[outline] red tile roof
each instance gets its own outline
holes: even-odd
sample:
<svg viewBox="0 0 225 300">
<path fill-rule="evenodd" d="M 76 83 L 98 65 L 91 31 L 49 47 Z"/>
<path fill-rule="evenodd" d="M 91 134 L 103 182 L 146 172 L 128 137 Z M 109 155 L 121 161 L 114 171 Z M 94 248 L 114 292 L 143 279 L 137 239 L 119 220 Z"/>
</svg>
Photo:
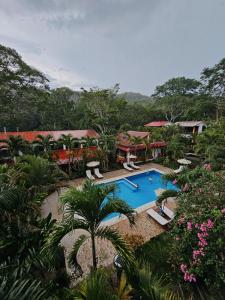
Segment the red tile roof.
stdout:
<svg viewBox="0 0 225 300">
<path fill-rule="evenodd" d="M 149 136 L 150 135 L 149 132 L 131 131 L 127 131 L 127 133 L 119 133 L 117 136 L 117 149 L 119 149 L 126 152 L 137 150 L 142 150 L 146 149 L 146 145 L 143 143 L 141 143 L 137 145 L 132 144 L 132 143 L 129 138 L 128 135 L 135 137 L 146 138 L 146 140 Z M 151 148 L 156 148 L 165 147 L 166 145 L 167 144 L 163 141 L 158 141 L 156 142 L 152 142 L 154 143 L 149 142 L 148 147 Z"/>
<path fill-rule="evenodd" d="M 125 133 L 119 133 L 117 136 L 117 142 L 119 145 L 123 145 L 127 147 L 130 146 L 132 146 L 132 142 L 130 141 L 129 136 L 134 137 L 144 138 L 148 138 L 149 136 L 149 132 L 132 131 L 128 131 Z M 140 145 L 143 145 L 143 143 L 140 143 Z"/>
<path fill-rule="evenodd" d="M 170 122 L 167 121 L 155 121 L 148 123 L 143 126 L 147 127 L 160 127 L 164 126 Z"/>
<path fill-rule="evenodd" d="M 20 136 L 27 141 L 30 142 L 35 141 L 33 140 L 37 139 L 37 135 L 44 135 L 42 136 L 52 135 L 54 140 L 56 140 L 56 141 L 60 138 L 62 134 L 69 135 L 69 134 L 73 136 L 75 138 L 81 139 L 85 137 L 95 138 L 99 138 L 99 136 L 97 132 L 95 130 L 91 129 L 86 129 L 88 130 L 76 130 L 48 131 L 34 131 L 14 132 L 0 132 L 0 138 L 1 140 L 6 139 L 10 136 Z"/>
<path fill-rule="evenodd" d="M 149 137 L 149 132 L 135 131 L 127 131 L 127 134 L 133 137 L 136 137 L 145 138 Z"/>
</svg>

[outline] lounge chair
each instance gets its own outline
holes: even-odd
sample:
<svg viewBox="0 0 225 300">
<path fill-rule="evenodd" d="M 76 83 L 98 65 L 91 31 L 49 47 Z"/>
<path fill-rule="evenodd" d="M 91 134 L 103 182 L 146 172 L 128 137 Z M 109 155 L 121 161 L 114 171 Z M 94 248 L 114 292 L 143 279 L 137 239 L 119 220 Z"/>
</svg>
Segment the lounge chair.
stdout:
<svg viewBox="0 0 225 300">
<path fill-rule="evenodd" d="M 91 180 L 95 180 L 95 177 L 92 175 L 90 170 L 86 170 L 86 174 L 87 178 Z"/>
<path fill-rule="evenodd" d="M 133 171 L 133 169 L 129 167 L 127 163 L 123 163 L 124 170 L 125 169 L 129 171 Z"/>
<path fill-rule="evenodd" d="M 147 214 L 150 216 L 161 225 L 163 226 L 168 224 L 171 220 L 172 219 L 168 220 L 166 219 L 159 214 L 154 210 L 153 209 L 149 209 L 148 211 L 147 209 Z"/>
<path fill-rule="evenodd" d="M 173 219 L 175 215 L 174 212 L 164 205 L 163 205 L 162 209 L 163 213 L 167 216 L 172 220 Z"/>
<path fill-rule="evenodd" d="M 99 168 L 95 168 L 94 171 L 94 175 L 95 173 L 96 177 L 100 179 L 104 177 L 103 176 L 99 171 Z"/>
<path fill-rule="evenodd" d="M 140 169 L 140 167 L 135 165 L 133 161 L 128 164 L 134 169 Z"/>
<path fill-rule="evenodd" d="M 181 165 L 178 169 L 174 170 L 174 172 L 178 174 L 179 173 L 183 171 L 184 170 L 184 166 Z"/>
</svg>

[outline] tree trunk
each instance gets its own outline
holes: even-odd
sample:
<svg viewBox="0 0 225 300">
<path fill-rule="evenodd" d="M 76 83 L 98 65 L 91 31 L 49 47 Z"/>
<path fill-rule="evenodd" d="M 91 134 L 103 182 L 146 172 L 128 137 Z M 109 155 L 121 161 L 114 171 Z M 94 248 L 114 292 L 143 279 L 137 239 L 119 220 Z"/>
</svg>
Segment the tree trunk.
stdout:
<svg viewBox="0 0 225 300">
<path fill-rule="evenodd" d="M 96 270 L 97 268 L 96 252 L 95 239 L 94 234 L 92 232 L 91 236 L 92 246 L 92 252 L 93 266 L 93 270 Z"/>
</svg>

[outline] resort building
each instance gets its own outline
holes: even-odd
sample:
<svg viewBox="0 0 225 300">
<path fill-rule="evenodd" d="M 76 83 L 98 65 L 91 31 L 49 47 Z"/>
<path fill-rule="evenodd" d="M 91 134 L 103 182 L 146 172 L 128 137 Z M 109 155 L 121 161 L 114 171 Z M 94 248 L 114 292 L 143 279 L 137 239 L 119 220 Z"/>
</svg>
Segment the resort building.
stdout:
<svg viewBox="0 0 225 300">
<path fill-rule="evenodd" d="M 156 158 L 160 156 L 164 155 L 164 150 L 167 144 L 163 141 L 159 141 L 151 142 L 150 137 L 150 133 L 148 132 L 134 131 L 128 131 L 124 133 L 119 133 L 117 136 L 117 140 L 116 147 L 117 149 L 118 161 L 122 160 L 120 161 L 122 162 L 126 160 L 128 163 L 131 156 L 135 156 L 137 161 L 145 161 L 147 160 Z"/>
<path fill-rule="evenodd" d="M 192 137 L 193 134 L 198 134 L 202 132 L 206 127 L 206 125 L 204 122 L 200 121 L 181 121 L 174 123 L 173 123 L 166 121 L 154 121 L 143 125 L 146 127 L 163 127 L 173 125 L 177 125 L 181 127 L 182 129 L 183 135 L 185 135 L 187 137 Z"/>
<path fill-rule="evenodd" d="M 84 139 L 88 138 L 93 141 L 93 145 L 88 145 L 88 149 L 94 151 L 97 147 L 99 135 L 95 130 L 91 129 L 84 130 L 74 130 L 52 131 L 35 131 L 13 132 L 0 132 L 0 140 L 8 140 L 10 136 L 15 136 L 13 137 L 19 136 L 32 145 L 36 141 L 40 141 L 39 135 L 44 136 L 42 137 L 52 136 L 51 140 L 53 143 L 59 141 L 62 135 L 70 135 L 72 138 L 77 139 L 77 146 L 73 149 L 73 153 L 66 148 L 66 145 L 56 146 L 52 146 L 52 157 L 56 160 L 57 164 L 62 165 L 68 163 L 69 157 L 73 156 L 76 157 L 76 160 L 83 160 L 83 155 L 84 149 L 87 149 L 87 147 L 84 147 L 87 141 Z M 8 149 L 6 143 L 2 142 L 0 144 L 0 157 L 7 158 L 7 153 Z"/>
<path fill-rule="evenodd" d="M 191 136 L 194 134 L 198 134 L 202 132 L 206 127 L 206 124 L 204 122 L 200 121 L 179 121 L 181 122 L 176 122 L 175 124 L 181 127 L 184 135 L 192 137 Z"/>
</svg>

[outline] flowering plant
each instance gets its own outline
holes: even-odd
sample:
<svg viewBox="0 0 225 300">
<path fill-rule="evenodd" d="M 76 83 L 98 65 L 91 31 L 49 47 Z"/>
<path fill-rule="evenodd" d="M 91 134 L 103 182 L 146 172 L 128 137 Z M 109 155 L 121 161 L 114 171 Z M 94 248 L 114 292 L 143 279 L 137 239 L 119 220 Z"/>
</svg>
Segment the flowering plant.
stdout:
<svg viewBox="0 0 225 300">
<path fill-rule="evenodd" d="M 207 171 L 205 176 L 203 175 L 194 182 L 190 183 L 191 187 L 188 193 L 182 193 L 179 198 L 179 206 L 176 217 L 170 233 L 172 239 L 170 255 L 170 261 L 174 267 L 174 271 L 178 274 L 178 278 L 181 282 L 195 284 L 201 284 L 203 283 L 209 287 L 218 289 L 225 288 L 225 181 L 223 173 L 218 173 L 210 172 L 210 177 Z"/>
</svg>

